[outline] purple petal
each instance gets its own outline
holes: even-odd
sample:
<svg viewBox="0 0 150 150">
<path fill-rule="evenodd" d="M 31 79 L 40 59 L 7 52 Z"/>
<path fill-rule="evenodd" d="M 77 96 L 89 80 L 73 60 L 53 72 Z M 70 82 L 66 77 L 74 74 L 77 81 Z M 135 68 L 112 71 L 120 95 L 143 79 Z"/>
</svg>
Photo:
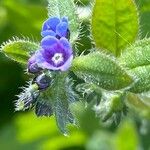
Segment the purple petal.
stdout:
<svg viewBox="0 0 150 150">
<path fill-rule="evenodd" d="M 32 73 L 36 73 L 41 71 L 41 68 L 39 68 L 36 62 L 36 58 L 37 52 L 35 54 L 31 56 L 31 57 L 28 61 L 28 72 Z"/>
<path fill-rule="evenodd" d="M 44 69 L 57 70 L 59 69 L 55 67 L 46 61 L 46 60 L 43 56 L 40 50 L 39 52 L 36 56 L 36 62 L 40 68 Z"/>
<path fill-rule="evenodd" d="M 34 63 L 29 66 L 28 67 L 28 72 L 30 73 L 34 73 L 32 74 L 37 73 L 41 71 L 41 67 L 40 69 L 36 63 Z"/>
<path fill-rule="evenodd" d="M 59 68 L 55 67 L 49 63 L 47 62 L 42 62 L 44 63 L 40 63 L 39 66 L 40 66 L 44 69 L 55 70 L 59 70 Z"/>
<path fill-rule="evenodd" d="M 53 46 L 58 44 L 58 42 L 57 38 L 56 38 L 52 36 L 47 36 L 43 38 L 41 42 L 41 45 L 43 49 L 46 49 Z"/>
<path fill-rule="evenodd" d="M 69 42 L 66 38 L 62 37 L 60 40 L 61 45 L 67 50 L 67 49 L 71 49 L 71 46 Z"/>
<path fill-rule="evenodd" d="M 36 63 L 39 64 L 45 62 L 45 58 L 43 56 L 41 52 L 43 51 L 41 50 L 37 53 L 36 58 Z"/>
<path fill-rule="evenodd" d="M 37 63 L 39 67 L 43 69 L 56 70 L 67 71 L 70 67 L 73 59 L 73 55 L 72 55 L 67 59 L 65 63 L 60 66 L 59 67 L 54 65 L 54 64 L 47 62 L 41 53 L 38 53 L 37 57 L 36 58 Z"/>
<path fill-rule="evenodd" d="M 51 29 L 54 31 L 56 31 L 56 26 L 60 23 L 60 19 L 57 17 L 53 17 L 49 18 L 46 22 L 47 24 L 50 28 Z"/>
<path fill-rule="evenodd" d="M 62 22 L 58 24 L 56 28 L 56 34 L 57 34 L 61 37 L 66 37 L 68 29 L 68 24 L 66 22 Z"/>
<path fill-rule="evenodd" d="M 41 32 L 42 37 L 50 36 L 54 36 L 55 38 L 56 34 L 54 31 L 50 30 L 46 30 Z"/>
<path fill-rule="evenodd" d="M 71 66 L 73 58 L 73 55 L 71 55 L 68 60 L 67 60 L 63 66 L 62 66 L 58 68 L 62 71 L 67 71 Z"/>
<path fill-rule="evenodd" d="M 36 59 L 35 54 L 33 54 L 28 61 L 28 65 L 29 64 L 35 63 Z"/>
<path fill-rule="evenodd" d="M 42 29 L 42 31 L 44 31 L 48 29 L 47 21 L 46 20 L 43 24 Z"/>
<path fill-rule="evenodd" d="M 69 42 L 66 38 L 62 37 L 60 40 L 60 43 L 63 48 L 66 52 L 67 53 L 70 55 L 73 53 L 71 46 Z"/>
</svg>

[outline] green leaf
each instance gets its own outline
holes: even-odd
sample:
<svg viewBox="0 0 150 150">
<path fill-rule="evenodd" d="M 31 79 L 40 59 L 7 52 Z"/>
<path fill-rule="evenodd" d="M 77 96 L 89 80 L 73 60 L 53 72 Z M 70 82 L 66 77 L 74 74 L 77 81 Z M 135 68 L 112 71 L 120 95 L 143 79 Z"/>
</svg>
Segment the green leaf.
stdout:
<svg viewBox="0 0 150 150">
<path fill-rule="evenodd" d="M 138 137 L 137 132 L 135 128 L 136 128 L 133 122 L 128 120 L 124 121 L 121 125 L 120 123 L 120 127 L 117 132 L 114 136 L 113 141 L 115 146 L 115 150 L 137 150 L 138 148 Z"/>
<path fill-rule="evenodd" d="M 131 111 L 136 113 L 137 116 L 137 114 L 143 118 L 143 117 L 147 119 L 150 119 L 150 105 L 149 105 L 144 102 L 145 97 L 140 97 L 142 96 L 132 93 L 128 93 L 127 96 L 126 101 L 125 101 L 127 106 Z M 150 100 L 148 99 L 147 99 L 148 101 Z"/>
<path fill-rule="evenodd" d="M 96 84 L 105 89 L 110 90 L 116 90 L 127 87 L 128 86 L 132 83 L 132 79 L 114 60 L 114 59 L 104 54 L 99 52 L 95 52 L 88 55 L 77 57 L 74 59 L 72 67 L 72 71 L 80 78 L 84 79 L 86 83 L 87 82 L 91 82 Z"/>
<path fill-rule="evenodd" d="M 117 131 L 113 133 L 107 130 L 108 131 L 102 130 L 98 130 L 95 132 L 94 133 L 88 141 L 86 145 L 86 149 L 89 150 L 123 150 L 137 150 L 139 145 L 138 137 L 137 133 L 135 129 L 135 126 L 133 122 L 128 120 L 125 120 L 119 127 Z"/>
<path fill-rule="evenodd" d="M 71 111 L 77 119 L 78 122 L 80 126 L 80 129 L 88 135 L 91 136 L 93 133 L 94 132 L 101 128 L 101 126 L 100 121 L 98 117 L 95 117 L 95 112 L 91 109 L 93 109 L 93 104 L 85 105 L 86 104 L 81 101 L 79 101 L 75 103 L 70 106 L 71 110 Z"/>
<path fill-rule="evenodd" d="M 150 37 L 149 39 L 145 39 L 138 41 L 137 41 L 125 50 L 122 54 L 118 59 L 121 63 L 121 64 L 127 68 L 132 69 L 139 67 L 150 65 Z"/>
<path fill-rule="evenodd" d="M 77 0 L 74 0 L 76 4 L 80 6 L 84 6 L 84 7 L 90 4 L 91 0 L 79 0 L 81 1 Z"/>
<path fill-rule="evenodd" d="M 130 91 L 134 93 L 140 93 L 148 91 L 150 91 L 150 66 L 144 66 L 142 67 L 138 67 L 131 70 L 131 73 L 135 76 L 136 80 L 134 84 L 133 85 L 129 90 Z"/>
<path fill-rule="evenodd" d="M 57 74 L 54 80 L 54 82 L 53 84 L 47 92 L 46 90 L 46 95 L 48 95 L 49 99 L 51 102 L 53 109 L 57 124 L 58 127 L 63 134 L 66 135 L 68 134 L 67 125 L 70 123 L 74 124 L 74 118 L 70 111 L 69 106 L 69 104 L 74 102 L 75 100 L 75 96 L 70 86 L 70 84 L 72 83 L 68 82 L 67 73 L 59 73 L 61 74 Z"/>
<path fill-rule="evenodd" d="M 93 36 L 98 47 L 105 49 L 112 53 L 116 56 L 118 56 L 121 54 L 121 50 L 123 50 L 128 44 L 133 42 L 135 39 L 137 35 L 138 29 L 138 18 L 136 6 L 132 0 L 118 0 L 120 1 L 112 0 L 96 0 L 96 3 L 94 9 L 92 21 L 92 26 Z"/>
<path fill-rule="evenodd" d="M 39 45 L 35 43 L 31 42 L 28 40 L 26 40 L 22 39 L 22 40 L 17 38 L 15 39 L 14 37 L 13 41 L 9 40 L 8 42 L 2 44 L 0 49 L 1 49 L 2 52 L 7 56 L 15 61 L 16 61 L 22 64 L 26 65 L 31 53 L 35 51 L 39 48 Z"/>
<path fill-rule="evenodd" d="M 146 37 L 150 37 L 150 31 L 149 33 L 150 25 L 150 18 L 149 20 L 150 16 L 150 1 L 148 0 L 135 0 L 136 4 L 137 3 L 140 16 L 140 31 L 139 35 L 140 33 L 140 38 L 142 39 Z"/>
<path fill-rule="evenodd" d="M 140 41 L 138 41 L 132 45 L 128 48 L 127 48 L 119 59 L 120 63 L 125 67 L 135 76 L 136 80 L 135 85 L 131 87 L 130 91 L 136 93 L 140 93 L 145 91 L 149 91 L 150 89 L 150 39 L 144 39 Z"/>
<path fill-rule="evenodd" d="M 48 16 L 51 17 L 51 16 L 64 17 L 64 16 L 68 17 L 70 29 L 70 34 L 71 32 L 70 37 L 71 43 L 72 43 L 76 40 L 77 40 L 79 32 L 79 24 L 77 15 L 76 10 L 74 3 L 74 1 L 72 0 L 48 0 L 49 3 L 48 8 Z"/>
</svg>

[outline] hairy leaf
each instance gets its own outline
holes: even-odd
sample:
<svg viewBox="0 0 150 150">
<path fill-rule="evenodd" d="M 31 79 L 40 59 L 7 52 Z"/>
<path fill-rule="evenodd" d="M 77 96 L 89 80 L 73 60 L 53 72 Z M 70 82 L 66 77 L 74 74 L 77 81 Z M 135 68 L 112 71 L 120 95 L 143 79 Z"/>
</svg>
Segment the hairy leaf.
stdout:
<svg viewBox="0 0 150 150">
<path fill-rule="evenodd" d="M 67 124 L 71 123 L 74 124 L 74 118 L 70 111 L 69 106 L 69 104 L 74 102 L 75 100 L 76 102 L 76 96 L 71 87 L 69 86 L 73 84 L 69 82 L 71 81 L 67 78 L 67 73 L 59 73 L 61 74 L 57 74 L 54 80 L 54 82 L 52 86 L 46 93 L 48 95 L 49 99 L 51 102 L 53 109 L 53 110 L 56 120 L 58 127 L 62 133 L 66 134 L 64 135 L 68 134 L 67 125 Z"/>
<path fill-rule="evenodd" d="M 145 118 L 150 119 L 150 105 L 148 105 L 145 103 L 143 101 L 144 98 L 140 97 L 141 96 L 133 93 L 128 93 L 127 97 L 125 102 L 126 102 L 127 107 L 133 111 L 134 112 L 135 112 L 140 116 Z"/>
<path fill-rule="evenodd" d="M 133 85 L 130 89 L 130 91 L 136 93 L 140 93 L 145 92 L 150 90 L 150 66 L 144 66 L 142 67 L 138 67 L 134 69 L 131 70 L 131 72 L 136 78 L 136 82 L 135 80 L 134 87 Z"/>
<path fill-rule="evenodd" d="M 77 16 L 75 8 L 74 1 L 72 0 L 48 0 L 49 3 L 48 8 L 48 16 L 51 17 L 51 16 L 64 17 L 64 16 L 68 17 L 69 22 L 70 30 L 71 35 L 70 36 L 71 42 L 74 42 L 77 38 L 79 33 L 78 28 L 79 25 Z"/>
<path fill-rule="evenodd" d="M 80 78 L 84 79 L 87 82 L 91 82 L 96 84 L 105 89 L 110 90 L 116 90 L 127 87 L 128 86 L 132 83 L 132 79 L 116 62 L 110 57 L 102 53 L 96 52 L 88 55 L 77 57 L 74 59 L 72 67 L 72 71 Z"/>
<path fill-rule="evenodd" d="M 119 59 L 119 60 L 123 66 L 124 66 L 130 70 L 130 71 L 136 78 L 137 79 L 134 85 L 134 86 L 131 87 L 130 91 L 134 92 L 135 93 L 140 93 L 145 91 L 149 91 L 150 89 L 150 39 L 144 39 L 140 41 L 138 41 L 134 44 L 125 50 L 125 51 Z"/>
<path fill-rule="evenodd" d="M 146 37 L 150 37 L 150 31 L 149 33 L 150 25 L 150 18 L 149 20 L 150 16 L 150 1 L 148 0 L 135 0 L 136 4 L 137 3 L 140 16 L 140 32 L 139 34 L 141 39 L 145 38 Z"/>
<path fill-rule="evenodd" d="M 34 52 L 35 51 L 39 48 L 39 45 L 35 43 L 31 42 L 28 40 L 27 40 L 16 39 L 12 41 L 10 40 L 7 42 L 3 44 L 2 44 L 1 48 L 0 48 L 2 52 L 15 61 L 16 61 L 23 64 L 27 64 L 28 58 L 29 60 L 30 53 Z"/>
<path fill-rule="evenodd" d="M 112 53 L 116 56 L 120 56 L 121 50 L 125 48 L 129 43 L 132 43 L 137 35 L 138 29 L 138 19 L 136 6 L 132 0 L 118 0 L 120 1 L 114 0 L 96 0 L 96 3 L 94 9 L 92 21 L 92 26 L 93 36 L 98 47 L 105 49 Z"/>
</svg>

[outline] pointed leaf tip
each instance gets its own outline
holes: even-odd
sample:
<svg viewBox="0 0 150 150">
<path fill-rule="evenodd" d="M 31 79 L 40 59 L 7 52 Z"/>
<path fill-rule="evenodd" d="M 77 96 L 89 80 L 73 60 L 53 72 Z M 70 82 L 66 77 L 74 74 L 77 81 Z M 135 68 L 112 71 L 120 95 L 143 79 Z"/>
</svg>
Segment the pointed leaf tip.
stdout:
<svg viewBox="0 0 150 150">
<path fill-rule="evenodd" d="M 15 39 L 11 40 L 13 41 L 9 40 L 9 41 L 2 44 L 0 50 L 1 48 L 1 50 L 4 54 L 13 60 L 25 65 L 26 65 L 31 53 L 32 53 L 38 49 L 39 47 L 40 46 L 36 43 L 28 41 L 30 40 L 18 39 L 19 38 Z"/>
</svg>

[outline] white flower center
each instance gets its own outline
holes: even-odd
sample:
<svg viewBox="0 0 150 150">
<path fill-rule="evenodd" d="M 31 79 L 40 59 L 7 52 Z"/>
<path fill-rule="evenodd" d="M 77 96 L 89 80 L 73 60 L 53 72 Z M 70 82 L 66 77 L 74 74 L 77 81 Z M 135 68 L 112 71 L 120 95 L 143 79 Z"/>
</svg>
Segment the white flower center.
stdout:
<svg viewBox="0 0 150 150">
<path fill-rule="evenodd" d="M 63 54 L 61 53 L 57 53 L 52 57 L 52 61 L 55 62 L 53 63 L 57 65 L 61 63 L 62 61 L 63 63 L 64 57 L 63 59 Z"/>
</svg>

